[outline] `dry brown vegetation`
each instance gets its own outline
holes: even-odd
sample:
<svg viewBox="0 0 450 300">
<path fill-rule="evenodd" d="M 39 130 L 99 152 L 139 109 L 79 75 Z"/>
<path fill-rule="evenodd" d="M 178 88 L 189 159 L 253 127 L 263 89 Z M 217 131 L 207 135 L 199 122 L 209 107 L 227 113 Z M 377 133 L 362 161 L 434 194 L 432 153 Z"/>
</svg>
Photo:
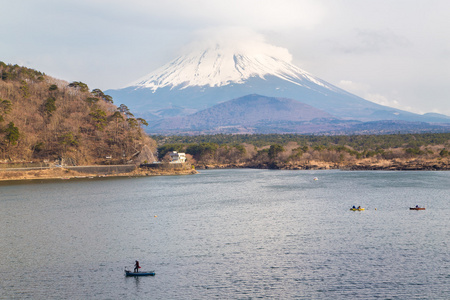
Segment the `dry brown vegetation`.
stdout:
<svg viewBox="0 0 450 300">
<path fill-rule="evenodd" d="M 450 170 L 450 157 L 439 155 L 443 148 L 437 148 L 434 152 L 428 151 L 425 147 L 422 149 L 423 153 L 419 155 L 412 155 L 405 153 L 405 149 L 392 149 L 384 154 L 378 154 L 362 157 L 343 151 L 327 149 L 317 149 L 300 147 L 291 144 L 271 156 L 269 151 L 270 147 L 250 147 L 250 151 L 242 154 L 238 159 L 236 155 L 229 156 L 225 151 L 217 151 L 215 155 L 211 154 L 207 156 L 200 157 L 196 159 L 192 157 L 188 161 L 193 164 L 198 168 L 261 168 L 284 169 L 298 170 L 315 169 L 334 169 L 357 170 Z"/>
<path fill-rule="evenodd" d="M 337 169 L 360 170 L 450 170 L 450 157 L 439 155 L 444 147 L 436 147 L 432 152 L 429 147 L 419 147 L 420 154 L 411 154 L 406 152 L 404 148 L 398 148 L 388 149 L 387 151 L 364 156 L 359 155 L 351 150 L 347 151 L 340 149 L 335 149 L 331 148 L 321 149 L 308 148 L 308 150 L 298 152 L 299 147 L 288 149 L 278 154 L 272 162 L 276 168 L 287 169 Z"/>
<path fill-rule="evenodd" d="M 204 167 L 213 168 L 242 167 L 286 169 L 341 169 L 364 170 L 450 170 L 450 133 L 441 134 L 400 135 L 384 136 L 354 136 L 334 137 L 326 136 L 318 137 L 296 136 L 261 136 L 251 144 L 247 143 L 236 143 L 237 136 L 214 136 L 210 138 L 221 139 L 225 143 L 202 142 L 198 143 L 192 142 L 196 139 L 206 140 L 204 136 L 187 138 L 182 136 L 185 143 L 166 143 L 171 140 L 181 140 L 179 137 L 164 138 L 164 144 L 158 147 L 159 154 L 163 155 L 168 151 L 173 150 L 190 154 L 188 161 L 200 168 Z M 274 144 L 273 140 L 282 141 Z M 231 143 L 225 142 L 231 139 Z M 249 136 L 244 138 L 254 138 Z"/>
<path fill-rule="evenodd" d="M 126 106 L 122 105 L 118 107 L 114 105 L 111 97 L 96 89 L 91 91 L 83 82 L 74 82 L 70 83 L 50 77 L 38 71 L 15 65 L 10 65 L 0 62 L 0 159 L 3 163 L 23 161 L 58 162 L 64 161 L 67 165 L 80 165 L 109 163 L 114 164 L 123 163 L 132 159 L 145 147 L 153 152 L 156 146 L 155 142 L 146 135 L 140 126 L 147 124 L 144 120 L 133 116 Z"/>
</svg>

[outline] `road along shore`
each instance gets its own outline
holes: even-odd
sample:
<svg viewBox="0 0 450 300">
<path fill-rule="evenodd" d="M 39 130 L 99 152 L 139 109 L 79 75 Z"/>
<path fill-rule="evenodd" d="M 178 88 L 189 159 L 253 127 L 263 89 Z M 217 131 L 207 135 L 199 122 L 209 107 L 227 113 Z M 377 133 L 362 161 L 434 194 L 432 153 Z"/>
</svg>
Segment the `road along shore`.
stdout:
<svg viewBox="0 0 450 300">
<path fill-rule="evenodd" d="M 105 177 L 126 177 L 149 176 L 174 175 L 189 175 L 199 173 L 189 164 L 185 164 L 182 166 L 165 167 L 163 163 L 162 166 L 150 168 L 133 165 L 109 165 L 79 166 L 47 167 L 0 169 L 0 181 L 34 180 L 35 179 L 61 179 L 82 178 Z"/>
</svg>

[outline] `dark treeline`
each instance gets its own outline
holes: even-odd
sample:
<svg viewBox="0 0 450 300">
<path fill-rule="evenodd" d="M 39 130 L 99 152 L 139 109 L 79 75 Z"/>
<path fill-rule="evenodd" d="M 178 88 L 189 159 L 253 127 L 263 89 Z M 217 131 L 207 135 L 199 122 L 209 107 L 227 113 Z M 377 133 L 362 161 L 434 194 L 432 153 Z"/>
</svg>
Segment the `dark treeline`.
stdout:
<svg viewBox="0 0 450 300">
<path fill-rule="evenodd" d="M 299 145 L 306 146 L 313 146 L 318 145 L 326 147 L 333 145 L 347 146 L 352 148 L 357 151 L 396 148 L 404 147 L 413 148 L 430 145 L 444 145 L 450 141 L 450 133 L 424 133 L 422 134 L 406 134 L 384 135 L 359 135 L 337 136 L 302 135 L 290 134 L 254 134 L 232 135 L 219 134 L 215 135 L 189 136 L 152 136 L 153 139 L 157 141 L 158 145 L 169 144 L 190 144 L 213 143 L 219 145 L 229 145 L 247 143 L 257 147 L 261 147 L 272 144 L 276 144 L 285 145 L 289 142 L 295 142 Z"/>
</svg>

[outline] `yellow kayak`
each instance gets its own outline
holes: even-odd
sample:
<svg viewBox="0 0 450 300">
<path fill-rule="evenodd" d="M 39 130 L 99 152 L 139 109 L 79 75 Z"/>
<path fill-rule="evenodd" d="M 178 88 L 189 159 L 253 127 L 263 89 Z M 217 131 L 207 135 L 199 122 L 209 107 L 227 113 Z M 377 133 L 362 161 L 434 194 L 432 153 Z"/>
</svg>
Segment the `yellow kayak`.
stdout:
<svg viewBox="0 0 450 300">
<path fill-rule="evenodd" d="M 354 211 L 363 211 L 366 209 L 362 208 L 352 208 L 349 210 Z"/>
</svg>

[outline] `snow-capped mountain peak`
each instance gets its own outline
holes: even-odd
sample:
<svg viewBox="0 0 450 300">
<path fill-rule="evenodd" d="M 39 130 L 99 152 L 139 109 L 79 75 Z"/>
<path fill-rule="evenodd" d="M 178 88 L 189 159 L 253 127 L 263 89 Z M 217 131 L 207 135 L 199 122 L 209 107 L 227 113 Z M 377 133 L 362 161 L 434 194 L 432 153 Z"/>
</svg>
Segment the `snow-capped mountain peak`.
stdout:
<svg viewBox="0 0 450 300">
<path fill-rule="evenodd" d="M 192 52 L 189 54 L 178 57 L 160 68 L 129 85 L 138 88 L 147 88 L 155 91 L 159 88 L 167 87 L 181 89 L 189 87 L 198 86 L 220 87 L 234 83 L 243 83 L 248 79 L 254 77 L 264 78 L 269 75 L 277 77 L 303 87 L 304 83 L 308 81 L 329 89 L 333 89 L 332 86 L 328 86 L 325 82 L 315 77 L 295 66 L 289 62 L 290 56 L 287 50 L 266 44 L 262 47 L 241 46 L 225 47 L 217 44 L 213 47 L 210 47 L 205 50 Z"/>
<path fill-rule="evenodd" d="M 426 118 L 418 117 L 411 113 L 373 103 L 336 87 L 308 73 L 292 64 L 292 57 L 287 49 L 265 43 L 263 39 L 235 39 L 234 33 L 231 40 L 223 39 L 204 40 L 204 42 L 192 44 L 189 48 L 197 50 L 190 51 L 144 77 L 122 89 L 105 91 L 112 97 L 132 109 L 139 111 L 140 115 L 157 123 L 167 116 L 183 116 L 208 109 L 230 100 L 257 94 L 266 97 L 291 99 L 321 110 L 336 119 L 344 120 L 343 129 L 349 124 L 344 122 L 361 122 L 385 120 L 422 121 Z M 185 129 L 189 131 L 201 130 L 193 122 L 190 127 Z M 448 122 L 444 118 L 433 118 L 433 122 Z M 229 124 L 234 126 L 238 119 L 229 119 Z M 329 123 L 327 128 L 335 128 L 336 123 Z M 315 126 L 312 119 L 310 123 L 301 126 Z M 286 124 L 287 128 L 293 128 L 293 123 Z M 246 106 L 246 110 L 251 110 L 254 105 Z M 271 109 L 287 110 L 280 107 L 276 108 L 271 106 Z M 238 107 L 233 107 L 233 111 L 238 111 Z M 218 118 L 219 110 L 214 110 Z"/>
</svg>

